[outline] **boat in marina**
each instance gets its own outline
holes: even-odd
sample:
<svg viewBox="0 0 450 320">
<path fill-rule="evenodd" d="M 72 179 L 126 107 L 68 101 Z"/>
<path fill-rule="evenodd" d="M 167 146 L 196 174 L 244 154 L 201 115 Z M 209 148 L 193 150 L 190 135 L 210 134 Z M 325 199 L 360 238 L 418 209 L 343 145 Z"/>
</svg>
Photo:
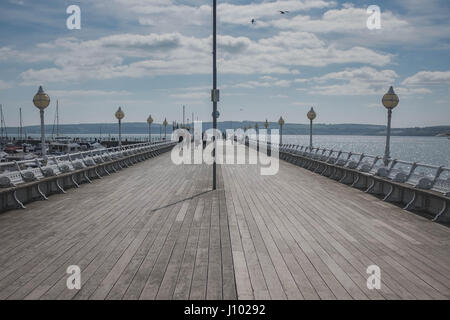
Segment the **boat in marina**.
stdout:
<svg viewBox="0 0 450 320">
<path fill-rule="evenodd" d="M 81 148 L 80 144 L 74 142 L 71 138 L 67 137 L 57 137 L 52 141 L 50 142 L 49 147 L 49 153 L 57 155 L 71 153 L 77 152 L 82 149 Z"/>
</svg>

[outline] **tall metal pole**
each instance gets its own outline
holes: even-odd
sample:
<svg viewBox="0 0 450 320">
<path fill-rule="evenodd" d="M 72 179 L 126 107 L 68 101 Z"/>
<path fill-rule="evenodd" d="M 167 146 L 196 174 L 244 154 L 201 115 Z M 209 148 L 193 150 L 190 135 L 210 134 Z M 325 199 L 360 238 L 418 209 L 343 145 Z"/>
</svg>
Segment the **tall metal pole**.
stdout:
<svg viewBox="0 0 450 320">
<path fill-rule="evenodd" d="M 217 32 L 216 25 L 216 10 L 217 4 L 216 0 L 213 0 L 213 91 L 215 95 L 217 88 L 217 65 L 216 58 L 217 60 L 216 43 Z M 214 145 L 213 154 L 213 190 L 216 190 L 216 144 L 215 131 L 217 128 L 217 97 L 214 97 L 213 102 L 213 126 L 214 132 L 213 141 Z"/>
<path fill-rule="evenodd" d="M 42 108 L 40 111 L 41 129 L 41 155 L 44 156 L 46 155 L 45 139 L 45 135 L 44 118 L 44 111 Z"/>
<path fill-rule="evenodd" d="M 3 110 L 3 106 L 4 105 L 0 104 L 1 123 L 1 139 L 3 140 L 4 138 L 8 139 L 4 117 Z"/>
<path fill-rule="evenodd" d="M 59 102 L 57 99 L 56 114 L 56 137 L 59 137 Z"/>
<path fill-rule="evenodd" d="M 149 141 L 151 144 L 151 123 L 149 123 Z"/>
<path fill-rule="evenodd" d="M 19 110 L 19 120 L 20 124 L 19 135 L 19 140 L 22 141 L 23 137 L 23 129 L 22 116 L 22 112 L 20 107 Z"/>
<path fill-rule="evenodd" d="M 388 109 L 388 121 L 387 128 L 386 141 L 385 152 L 383 162 L 384 160 L 384 165 L 387 166 L 389 162 L 390 154 L 390 143 L 391 127 L 392 109 Z"/>
<path fill-rule="evenodd" d="M 119 121 L 119 140 L 118 147 L 119 145 L 119 150 L 121 150 L 122 141 L 120 140 L 122 140 L 121 135 L 121 119 L 117 120 Z"/>
<path fill-rule="evenodd" d="M 280 125 L 280 146 L 282 143 L 282 139 L 283 135 L 282 130 L 283 125 Z"/>
<path fill-rule="evenodd" d="M 310 149 L 311 151 L 313 146 L 312 143 L 312 130 L 313 120 L 310 120 Z"/>
</svg>

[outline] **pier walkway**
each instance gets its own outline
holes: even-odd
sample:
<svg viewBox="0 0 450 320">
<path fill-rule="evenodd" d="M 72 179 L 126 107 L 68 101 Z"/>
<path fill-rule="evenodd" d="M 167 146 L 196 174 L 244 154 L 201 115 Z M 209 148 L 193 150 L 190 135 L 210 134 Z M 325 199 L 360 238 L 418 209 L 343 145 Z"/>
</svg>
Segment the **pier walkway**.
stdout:
<svg viewBox="0 0 450 320">
<path fill-rule="evenodd" d="M 60 195 L 52 195 L 49 200 L 29 203 L 26 210 L 15 210 L 0 214 L 0 299 L 296 299 L 450 299 L 450 229 L 345 185 L 280 160 L 280 172 L 274 176 L 261 176 L 257 165 L 218 165 L 218 191 L 210 191 L 212 169 L 206 165 L 172 165 L 169 152 L 115 174 Z M 70 290 L 66 288 L 67 268 L 77 264 L 81 269 L 81 290 Z M 381 269 L 381 290 L 368 290 L 366 283 L 368 276 L 366 268 L 375 264 Z"/>
</svg>

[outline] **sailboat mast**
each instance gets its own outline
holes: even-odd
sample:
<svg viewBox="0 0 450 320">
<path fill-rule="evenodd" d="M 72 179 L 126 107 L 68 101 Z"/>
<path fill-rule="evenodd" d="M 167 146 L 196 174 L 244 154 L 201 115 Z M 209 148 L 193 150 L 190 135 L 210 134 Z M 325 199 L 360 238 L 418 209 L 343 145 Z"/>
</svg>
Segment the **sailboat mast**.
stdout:
<svg viewBox="0 0 450 320">
<path fill-rule="evenodd" d="M 59 135 L 59 102 L 57 99 L 56 114 L 56 137 L 60 136 Z"/>
<path fill-rule="evenodd" d="M 0 112 L 1 120 L 0 118 L 1 126 L 1 138 L 3 141 L 4 137 L 7 141 L 8 137 L 6 127 L 3 111 L 3 106 L 4 105 L 0 104 Z"/>
<path fill-rule="evenodd" d="M 23 126 L 22 119 L 22 114 L 20 106 L 19 109 L 19 141 L 22 141 Z"/>
<path fill-rule="evenodd" d="M 4 136 L 3 120 L 3 106 L 4 105 L 0 104 L 0 117 L 1 115 L 0 124 L 1 136 L 1 140 L 3 140 Z"/>
</svg>

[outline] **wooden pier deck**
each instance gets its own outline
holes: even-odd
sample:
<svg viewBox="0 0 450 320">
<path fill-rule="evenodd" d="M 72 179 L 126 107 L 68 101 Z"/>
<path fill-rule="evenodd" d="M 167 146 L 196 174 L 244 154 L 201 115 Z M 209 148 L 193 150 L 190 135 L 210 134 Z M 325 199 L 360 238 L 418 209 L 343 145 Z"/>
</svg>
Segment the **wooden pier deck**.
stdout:
<svg viewBox="0 0 450 320">
<path fill-rule="evenodd" d="M 0 299 L 398 299 L 450 299 L 450 229 L 347 186 L 281 161 L 279 174 L 272 176 L 261 176 L 256 165 L 222 165 L 218 167 L 218 191 L 210 192 L 211 170 L 207 165 L 172 165 L 168 153 L 70 191 L 64 195 L 52 195 L 49 200 L 29 203 L 26 210 L 15 210 L 0 214 Z M 368 275 L 365 271 L 370 264 L 381 268 L 381 290 L 368 290 L 366 284 Z M 77 264 L 81 269 L 82 289 L 68 290 L 66 268 Z"/>
</svg>

